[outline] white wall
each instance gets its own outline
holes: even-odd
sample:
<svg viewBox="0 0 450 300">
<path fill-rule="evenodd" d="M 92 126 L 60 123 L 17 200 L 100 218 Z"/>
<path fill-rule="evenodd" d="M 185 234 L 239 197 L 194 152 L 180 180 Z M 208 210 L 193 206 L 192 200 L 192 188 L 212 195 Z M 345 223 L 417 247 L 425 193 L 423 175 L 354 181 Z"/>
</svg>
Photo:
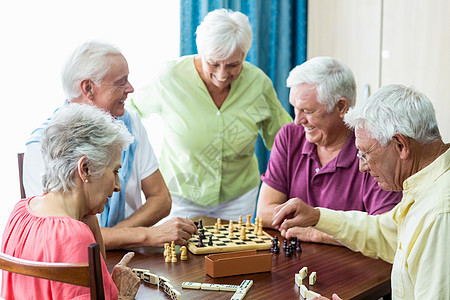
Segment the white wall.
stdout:
<svg viewBox="0 0 450 300">
<path fill-rule="evenodd" d="M 130 72 L 130 82 L 137 88 L 147 83 L 163 61 L 177 57 L 179 53 L 179 0 L 132 0 L 128 1 L 108 0 L 26 0 L 22 1 L 0 1 L 0 89 L 3 115 L 0 119 L 1 141 L 0 153 L 1 163 L 0 232 L 2 232 L 10 212 L 20 197 L 16 153 L 25 151 L 25 142 L 30 133 L 63 102 L 64 96 L 60 81 L 60 71 L 67 56 L 79 45 L 88 39 L 99 39 L 106 40 L 118 46 L 128 60 Z"/>
</svg>

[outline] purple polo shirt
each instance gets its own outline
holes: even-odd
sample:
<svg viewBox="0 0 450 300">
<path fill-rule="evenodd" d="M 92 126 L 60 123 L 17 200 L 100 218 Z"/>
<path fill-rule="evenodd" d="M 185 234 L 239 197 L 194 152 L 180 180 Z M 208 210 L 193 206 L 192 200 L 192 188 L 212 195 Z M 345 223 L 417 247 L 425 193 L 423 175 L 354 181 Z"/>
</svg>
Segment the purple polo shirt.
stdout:
<svg viewBox="0 0 450 300">
<path fill-rule="evenodd" d="M 287 195 L 288 199 L 298 197 L 313 207 L 323 207 L 338 210 L 352 210 L 365 211 L 371 214 L 378 214 L 391 210 L 402 198 L 402 192 L 391 192 L 383 191 L 368 173 L 359 172 L 359 160 L 356 156 L 358 150 L 355 146 L 355 136 L 353 132 L 348 139 L 344 147 L 339 154 L 324 166 L 321 166 L 316 149 L 316 145 L 311 143 L 306 140 L 303 126 L 298 126 L 290 122 L 280 129 L 276 137 L 265 174 L 261 176 L 262 181 L 278 191 Z"/>
</svg>

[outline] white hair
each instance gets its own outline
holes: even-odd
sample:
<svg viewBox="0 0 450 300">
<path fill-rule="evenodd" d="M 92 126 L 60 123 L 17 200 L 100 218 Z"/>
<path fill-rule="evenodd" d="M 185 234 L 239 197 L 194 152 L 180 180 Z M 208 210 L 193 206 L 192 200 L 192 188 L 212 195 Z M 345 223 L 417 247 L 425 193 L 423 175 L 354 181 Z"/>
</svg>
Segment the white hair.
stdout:
<svg viewBox="0 0 450 300">
<path fill-rule="evenodd" d="M 110 59 L 112 55 L 122 55 L 120 50 L 115 46 L 106 42 L 94 40 L 85 43 L 78 47 L 67 60 L 61 73 L 63 89 L 68 100 L 72 100 L 78 98 L 82 93 L 80 86 L 81 81 L 85 79 L 91 79 L 96 85 L 100 86 L 103 79 L 110 69 L 112 60 Z"/>
<path fill-rule="evenodd" d="M 133 142 L 134 138 L 129 132 L 123 122 L 116 119 L 107 112 L 92 105 L 72 103 L 62 106 L 52 117 L 44 131 L 41 142 L 41 149 L 44 165 L 43 185 L 45 192 L 56 191 L 62 192 L 69 191 L 75 186 L 74 177 L 79 159 L 85 155 L 89 167 L 89 176 L 101 176 L 107 166 L 112 163 L 112 154 L 119 149 L 125 149 Z"/>
<path fill-rule="evenodd" d="M 207 58 L 212 57 L 218 60 L 224 60 L 232 56 L 232 55 L 238 48 L 246 56 L 251 46 L 252 38 L 252 31 L 249 22 L 248 17 L 240 12 L 236 12 L 224 9 L 218 9 L 208 13 L 202 22 L 197 28 L 196 33 L 196 41 L 198 52 L 201 56 Z"/>
<path fill-rule="evenodd" d="M 317 101 L 326 106 L 327 112 L 331 112 L 339 99 L 343 97 L 347 99 L 349 107 L 355 106 L 356 96 L 356 85 L 353 73 L 350 68 L 335 58 L 329 57 L 315 57 L 294 68 L 290 73 L 287 79 L 287 86 L 290 87 L 305 83 L 315 85 L 318 97 Z"/>
<path fill-rule="evenodd" d="M 397 84 L 382 87 L 356 107 L 349 110 L 344 119 L 345 123 L 352 128 L 358 128 L 367 130 L 370 137 L 375 139 L 383 145 L 387 145 L 394 135 L 397 132 L 413 139 L 422 144 L 426 144 L 441 138 L 438 127 L 433 106 L 430 100 L 422 93 L 410 87 Z"/>
</svg>

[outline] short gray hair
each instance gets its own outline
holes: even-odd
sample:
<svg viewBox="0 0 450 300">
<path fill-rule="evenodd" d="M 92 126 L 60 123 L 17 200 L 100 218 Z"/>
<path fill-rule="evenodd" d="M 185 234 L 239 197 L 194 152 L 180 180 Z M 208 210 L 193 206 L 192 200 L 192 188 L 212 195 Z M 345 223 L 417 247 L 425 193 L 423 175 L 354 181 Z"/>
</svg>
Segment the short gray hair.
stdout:
<svg viewBox="0 0 450 300">
<path fill-rule="evenodd" d="M 347 99 L 349 107 L 355 106 L 356 96 L 356 85 L 353 73 L 349 67 L 333 57 L 315 57 L 294 68 L 290 73 L 287 79 L 287 86 L 290 87 L 305 83 L 314 85 L 317 91 L 318 97 L 317 101 L 326 106 L 327 112 L 331 112 L 339 99 L 343 97 Z"/>
<path fill-rule="evenodd" d="M 252 31 L 249 22 L 248 17 L 240 12 L 236 12 L 224 9 L 218 9 L 208 13 L 202 22 L 197 28 L 196 33 L 196 41 L 198 52 L 202 57 L 213 57 L 219 60 L 224 60 L 228 58 L 234 53 L 236 49 L 240 49 L 245 56 L 246 56 L 251 46 L 252 38 Z"/>
<path fill-rule="evenodd" d="M 64 92 L 68 100 L 72 100 L 78 98 L 82 93 L 80 86 L 81 81 L 85 79 L 91 79 L 96 85 L 100 86 L 103 79 L 110 69 L 112 60 L 111 62 L 110 55 L 121 55 L 121 51 L 115 46 L 106 42 L 94 40 L 85 43 L 78 47 L 67 60 L 62 71 L 62 83 Z"/>
<path fill-rule="evenodd" d="M 43 186 L 46 193 L 51 191 L 62 192 L 70 191 L 75 186 L 74 177 L 79 159 L 85 155 L 89 166 L 89 175 L 98 177 L 102 175 L 106 167 L 112 163 L 112 154 L 119 149 L 125 149 L 133 142 L 134 138 L 129 132 L 123 123 L 108 113 L 92 105 L 72 103 L 62 106 L 52 117 L 44 131 L 41 142 L 41 149 L 44 165 Z"/>
<path fill-rule="evenodd" d="M 352 128 L 362 128 L 368 131 L 369 136 L 377 140 L 383 145 L 387 145 L 394 135 L 397 132 L 413 139 L 422 144 L 426 144 L 441 138 L 438 127 L 433 106 L 430 100 L 422 93 L 410 87 L 397 84 L 382 87 L 356 107 L 352 109 L 345 115 L 344 120 L 347 125 Z"/>
</svg>

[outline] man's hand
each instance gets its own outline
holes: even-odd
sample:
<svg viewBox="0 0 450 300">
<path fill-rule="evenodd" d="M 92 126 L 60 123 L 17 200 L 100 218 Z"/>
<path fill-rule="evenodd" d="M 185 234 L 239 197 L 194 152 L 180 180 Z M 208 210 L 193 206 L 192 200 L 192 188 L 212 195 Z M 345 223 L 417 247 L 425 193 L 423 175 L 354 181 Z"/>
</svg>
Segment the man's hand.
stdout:
<svg viewBox="0 0 450 300">
<path fill-rule="evenodd" d="M 151 246 L 162 247 L 164 243 L 174 241 L 176 245 L 186 245 L 192 234 L 197 233 L 197 228 L 194 223 L 190 220 L 185 218 L 176 217 L 158 226 L 152 226 L 152 240 L 154 241 Z"/>
<path fill-rule="evenodd" d="M 329 235 L 318 230 L 312 227 L 292 227 L 282 233 L 282 235 L 285 239 L 289 240 L 293 237 L 297 237 L 298 240 L 306 242 L 322 243 L 326 244 L 330 244 L 339 246 L 343 245 Z"/>
<path fill-rule="evenodd" d="M 317 224 L 320 216 L 320 211 L 308 205 L 298 198 L 292 198 L 285 203 L 275 207 L 274 212 L 274 216 L 272 225 L 281 232 L 282 236 L 286 235 L 286 231 L 290 228 L 298 226 L 303 227 L 313 226 Z"/>
<path fill-rule="evenodd" d="M 131 268 L 127 267 L 127 265 L 131 260 L 134 256 L 134 252 L 128 252 L 114 268 L 112 274 L 112 279 L 118 290 L 119 295 L 118 299 L 128 300 L 129 299 L 134 299 L 138 291 L 140 284 L 140 279 L 137 275 L 132 272 Z"/>
</svg>

